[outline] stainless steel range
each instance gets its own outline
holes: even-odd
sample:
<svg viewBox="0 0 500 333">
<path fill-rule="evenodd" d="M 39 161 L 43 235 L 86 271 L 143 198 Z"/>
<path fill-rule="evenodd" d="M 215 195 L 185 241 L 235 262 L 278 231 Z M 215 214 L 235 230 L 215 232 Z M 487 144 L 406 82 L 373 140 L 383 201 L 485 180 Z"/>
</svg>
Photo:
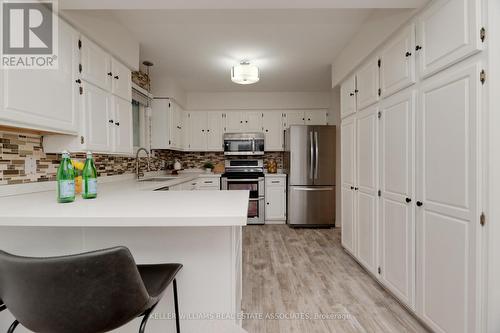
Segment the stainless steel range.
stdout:
<svg viewBox="0 0 500 333">
<path fill-rule="evenodd" d="M 248 212 L 248 224 L 264 224 L 265 204 L 265 196 L 264 165 L 263 160 L 237 159 L 225 160 L 225 172 L 222 176 L 221 181 L 222 190 L 249 190 L 250 194 Z"/>
</svg>

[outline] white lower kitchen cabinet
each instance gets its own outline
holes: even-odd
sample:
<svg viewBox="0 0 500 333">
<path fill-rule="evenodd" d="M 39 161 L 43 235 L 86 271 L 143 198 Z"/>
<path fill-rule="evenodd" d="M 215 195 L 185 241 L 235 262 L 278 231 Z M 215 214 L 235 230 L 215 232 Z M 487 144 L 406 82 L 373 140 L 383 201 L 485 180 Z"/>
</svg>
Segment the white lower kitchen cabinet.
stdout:
<svg viewBox="0 0 500 333">
<path fill-rule="evenodd" d="M 356 184 L 354 190 L 355 195 L 356 219 L 356 234 L 357 258 L 367 269 L 374 273 L 376 272 L 377 257 L 376 256 L 377 235 L 378 209 L 378 106 L 374 106 L 357 113 L 356 114 L 356 142 L 355 140 L 356 162 L 355 174 Z"/>
<path fill-rule="evenodd" d="M 265 151 L 283 151 L 284 139 L 284 131 L 282 126 L 282 122 L 283 118 L 282 113 L 276 110 L 277 111 L 263 111 L 263 126 L 262 128 L 265 135 Z"/>
<path fill-rule="evenodd" d="M 412 309 L 415 309 L 415 250 L 414 199 L 414 141 L 413 136 L 415 125 L 415 110 L 416 90 L 409 89 L 381 102 L 380 134 L 379 138 L 380 156 L 380 228 L 379 232 L 380 278 L 383 284 L 389 289 L 406 305 Z"/>
<path fill-rule="evenodd" d="M 478 206 L 480 177 L 479 139 L 481 134 L 478 130 L 480 115 L 479 110 L 483 87 L 480 82 L 481 62 L 470 62 L 455 66 L 425 81 L 422 86 L 419 95 L 420 110 L 417 114 L 417 130 L 416 135 L 417 149 L 416 203 L 417 247 L 417 313 L 435 332 L 480 332 L 481 317 L 477 314 L 480 308 L 479 293 L 481 282 L 480 239 L 483 231 L 479 222 L 481 213 Z"/>
<path fill-rule="evenodd" d="M 43 142 L 44 151 L 47 153 L 59 153 L 64 150 L 72 152 L 90 151 L 100 153 L 110 153 L 131 154 L 133 149 L 132 144 L 132 112 L 131 103 L 125 100 L 111 94 L 96 86 L 84 82 L 82 85 L 81 111 L 79 135 L 45 135 Z"/>
<path fill-rule="evenodd" d="M 265 174 L 265 194 L 266 202 L 265 215 L 265 219 L 266 223 L 272 224 L 276 224 L 285 223 L 286 219 L 286 175 L 282 174 Z"/>
<path fill-rule="evenodd" d="M 76 135 L 79 129 L 79 95 L 78 84 L 74 81 L 78 80 L 78 45 L 79 33 L 61 19 L 59 25 L 59 38 L 58 69 L 24 69 L 0 70 L 0 85 L 2 98 L 0 98 L 0 125 L 57 133 L 71 134 Z"/>
</svg>

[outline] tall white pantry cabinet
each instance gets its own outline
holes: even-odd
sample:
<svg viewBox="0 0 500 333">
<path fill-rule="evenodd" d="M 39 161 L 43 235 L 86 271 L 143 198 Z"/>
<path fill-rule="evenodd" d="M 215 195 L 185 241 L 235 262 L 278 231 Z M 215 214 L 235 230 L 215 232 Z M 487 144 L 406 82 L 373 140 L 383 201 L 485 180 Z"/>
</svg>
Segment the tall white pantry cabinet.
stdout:
<svg viewBox="0 0 500 333">
<path fill-rule="evenodd" d="M 342 244 L 347 251 L 386 288 L 435 332 L 460 333 L 485 332 L 483 258 L 484 218 L 481 200 L 482 180 L 481 128 L 486 107 L 483 103 L 486 95 L 487 52 L 481 52 L 487 43 L 481 12 L 482 0 L 438 0 L 432 2 L 405 27 L 400 29 L 350 76 L 341 84 L 341 186 Z"/>
</svg>

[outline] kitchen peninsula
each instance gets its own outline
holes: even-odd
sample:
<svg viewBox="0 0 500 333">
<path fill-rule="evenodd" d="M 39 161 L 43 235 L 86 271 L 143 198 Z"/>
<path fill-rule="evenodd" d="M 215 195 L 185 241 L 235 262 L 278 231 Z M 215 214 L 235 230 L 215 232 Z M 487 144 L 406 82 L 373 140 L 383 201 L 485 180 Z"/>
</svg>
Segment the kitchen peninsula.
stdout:
<svg viewBox="0 0 500 333">
<path fill-rule="evenodd" d="M 98 198 L 94 200 L 83 200 L 79 198 L 71 204 L 57 204 L 54 191 L 5 196 L 0 200 L 0 241 L 3 250 L 16 254 L 28 256 L 52 256 L 77 253 L 121 245 L 127 246 L 139 264 L 151 263 L 178 262 L 185 266 L 178 277 L 182 332 L 198 332 L 202 322 L 212 316 L 221 315 L 230 318 L 241 311 L 241 228 L 246 225 L 249 192 L 242 191 L 154 191 L 169 185 L 173 186 L 197 176 L 185 175 L 171 180 L 138 182 L 130 177 L 119 177 L 119 181 L 100 184 Z M 173 331 L 173 292 L 169 289 L 157 308 L 148 326 L 150 332 Z M 13 319 L 7 311 L 0 315 L 0 331 L 6 331 Z M 139 324 L 138 319 L 116 331 L 122 333 L 136 332 Z M 29 332 L 20 327 L 18 332 Z"/>
</svg>

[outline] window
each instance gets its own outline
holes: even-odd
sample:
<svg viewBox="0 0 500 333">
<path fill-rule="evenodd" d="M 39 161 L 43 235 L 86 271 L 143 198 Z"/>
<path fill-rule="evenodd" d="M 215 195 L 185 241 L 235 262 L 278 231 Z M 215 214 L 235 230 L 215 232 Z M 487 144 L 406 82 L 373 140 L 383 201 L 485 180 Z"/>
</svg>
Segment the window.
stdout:
<svg viewBox="0 0 500 333">
<path fill-rule="evenodd" d="M 148 106 L 147 107 L 148 99 L 142 94 L 134 90 L 133 92 L 132 109 L 133 142 L 134 150 L 135 152 L 138 148 L 143 147 L 150 150 L 150 110 Z"/>
</svg>

